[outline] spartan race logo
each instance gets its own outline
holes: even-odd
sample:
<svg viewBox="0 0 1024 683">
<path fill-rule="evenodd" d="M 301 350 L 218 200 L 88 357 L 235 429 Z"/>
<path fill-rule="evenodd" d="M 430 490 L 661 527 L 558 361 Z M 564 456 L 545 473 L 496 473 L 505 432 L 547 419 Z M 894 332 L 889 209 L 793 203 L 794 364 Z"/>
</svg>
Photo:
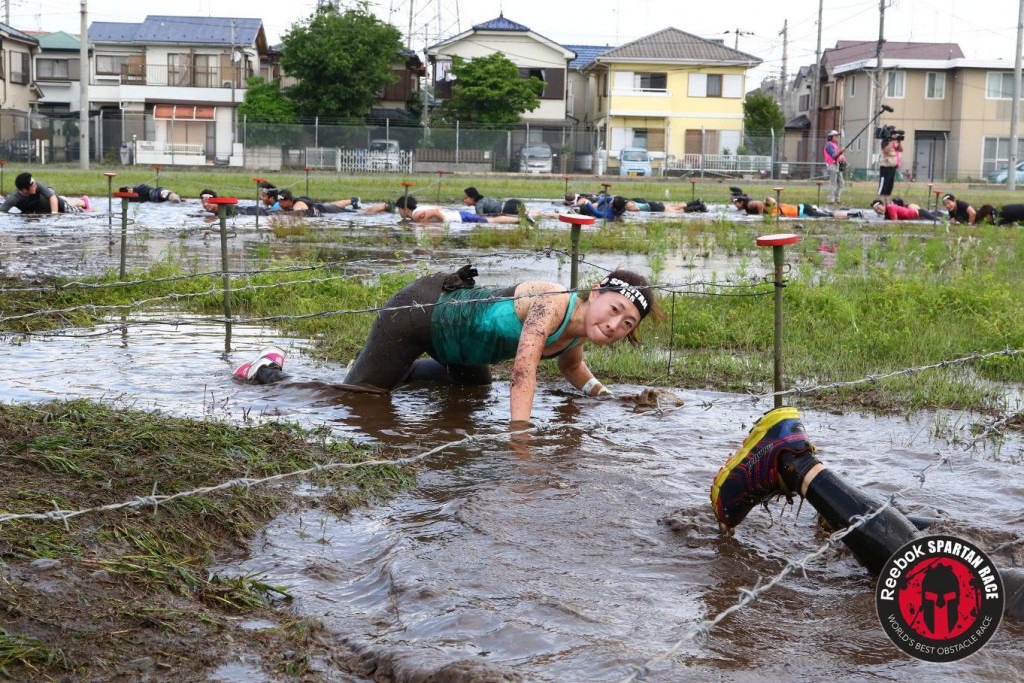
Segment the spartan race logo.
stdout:
<svg viewBox="0 0 1024 683">
<path fill-rule="evenodd" d="M 913 657 L 932 662 L 948 662 L 960 660 L 980 650 L 995 633 L 1002 617 L 1005 599 L 1002 581 L 998 571 L 987 555 L 971 543 L 955 537 L 938 535 L 919 538 L 907 543 L 890 558 L 881 572 L 876 589 L 876 607 L 883 630 L 898 648 Z"/>
</svg>

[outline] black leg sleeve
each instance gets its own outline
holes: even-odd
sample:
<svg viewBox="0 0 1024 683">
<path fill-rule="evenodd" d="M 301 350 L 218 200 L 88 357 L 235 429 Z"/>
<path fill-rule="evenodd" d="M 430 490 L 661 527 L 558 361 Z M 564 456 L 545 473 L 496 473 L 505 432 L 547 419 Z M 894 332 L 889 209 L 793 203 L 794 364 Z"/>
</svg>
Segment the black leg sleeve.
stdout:
<svg viewBox="0 0 1024 683">
<path fill-rule="evenodd" d="M 919 531 L 904 515 L 894 508 L 890 507 L 842 539 L 854 555 L 872 574 L 878 574 L 891 555 L 906 543 L 920 535 Z M 830 470 L 824 469 L 812 480 L 806 493 L 806 499 L 822 516 L 832 529 L 839 530 L 850 526 L 853 517 L 865 514 L 879 507 L 880 503 L 846 482 Z"/>
</svg>

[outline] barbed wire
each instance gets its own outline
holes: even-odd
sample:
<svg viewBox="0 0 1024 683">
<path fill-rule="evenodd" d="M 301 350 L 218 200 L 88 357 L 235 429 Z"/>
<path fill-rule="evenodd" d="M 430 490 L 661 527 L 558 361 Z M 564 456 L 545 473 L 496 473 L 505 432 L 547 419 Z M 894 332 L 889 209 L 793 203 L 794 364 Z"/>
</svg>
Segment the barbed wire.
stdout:
<svg viewBox="0 0 1024 683">
<path fill-rule="evenodd" d="M 458 306 L 554 296 L 592 291 L 592 287 L 577 287 L 548 292 L 541 292 L 507 296 L 489 296 L 482 298 L 417 303 L 395 306 L 376 306 L 357 309 L 344 309 L 321 311 L 303 314 L 259 316 L 255 317 L 194 317 L 190 319 L 122 319 L 104 331 L 79 334 L 66 330 L 26 331 L 12 331 L 7 333 L 22 336 L 56 338 L 81 338 L 101 336 L 133 327 L 159 325 L 176 326 L 200 323 L 222 325 L 250 325 L 283 322 L 292 322 L 349 315 L 429 309 L 442 306 Z M 675 288 L 691 286 L 690 283 L 665 284 L 649 285 L 654 289 L 671 291 Z"/>
<path fill-rule="evenodd" d="M 458 446 L 480 441 L 501 439 L 547 430 L 547 426 L 539 424 L 527 428 L 497 433 L 468 435 L 461 439 L 444 443 L 421 453 L 404 458 L 367 460 L 354 463 L 327 463 L 260 478 L 241 477 L 216 484 L 170 494 L 156 494 L 157 483 L 154 483 L 153 494 L 146 496 L 141 496 L 125 501 L 76 510 L 60 510 L 54 501 L 55 509 L 43 512 L 23 513 L 0 513 L 0 525 L 15 521 L 62 521 L 67 529 L 67 520 L 84 515 L 123 509 L 133 509 L 152 506 L 155 512 L 159 505 L 182 498 L 209 494 L 237 487 L 250 488 L 254 486 L 340 469 L 350 469 L 374 466 L 404 466 L 414 464 L 442 451 Z"/>
<path fill-rule="evenodd" d="M 843 529 L 833 532 L 821 546 L 797 559 L 788 559 L 782 570 L 765 583 L 759 583 L 752 588 L 740 588 L 740 600 L 712 617 L 692 626 L 667 650 L 636 667 L 632 674 L 620 680 L 620 683 L 634 683 L 644 679 L 653 667 L 666 661 L 676 653 L 685 643 L 698 637 L 708 636 L 717 625 L 734 613 L 756 602 L 759 597 L 779 584 L 790 574 L 797 570 L 805 573 L 813 561 L 823 556 L 834 548 L 845 538 L 894 505 L 896 498 L 915 488 L 921 488 L 926 480 L 927 474 L 941 466 L 952 465 L 955 456 L 946 454 L 922 469 L 913 477 L 916 481 L 890 494 L 882 504 L 862 515 L 853 516 L 850 520 L 851 524 Z M 995 433 L 1013 418 L 1023 413 L 1019 412 L 1009 413 L 989 424 L 965 445 L 963 451 L 968 451 L 982 440 Z"/>
</svg>

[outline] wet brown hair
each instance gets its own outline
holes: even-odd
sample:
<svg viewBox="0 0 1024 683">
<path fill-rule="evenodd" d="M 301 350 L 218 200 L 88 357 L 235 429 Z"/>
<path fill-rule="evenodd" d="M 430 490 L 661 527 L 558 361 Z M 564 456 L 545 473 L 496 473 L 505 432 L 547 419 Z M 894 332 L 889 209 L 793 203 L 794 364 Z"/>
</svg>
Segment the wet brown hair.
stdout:
<svg viewBox="0 0 1024 683">
<path fill-rule="evenodd" d="M 976 211 L 975 220 L 976 225 L 987 221 L 994 224 L 996 221 L 997 216 L 995 206 L 988 204 L 984 204 Z"/>
<path fill-rule="evenodd" d="M 611 272 L 606 276 L 621 280 L 637 288 L 644 296 L 650 304 L 650 311 L 646 317 L 651 317 L 662 321 L 666 317 L 659 307 L 655 297 L 653 288 L 645 277 L 631 270 L 619 268 Z M 640 342 L 639 329 L 639 324 L 627 334 L 626 339 L 634 346 L 638 346 Z M 593 290 L 588 290 L 578 293 L 579 300 L 586 301 Z M 615 291 L 613 288 L 605 291 Z"/>
</svg>

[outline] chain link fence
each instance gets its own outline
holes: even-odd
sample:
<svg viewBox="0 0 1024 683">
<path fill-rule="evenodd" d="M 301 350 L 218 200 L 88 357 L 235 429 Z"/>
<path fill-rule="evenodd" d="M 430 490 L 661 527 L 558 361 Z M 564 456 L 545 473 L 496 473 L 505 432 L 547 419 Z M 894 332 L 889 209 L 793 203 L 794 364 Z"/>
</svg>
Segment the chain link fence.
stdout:
<svg viewBox="0 0 1024 683">
<path fill-rule="evenodd" d="M 344 173 L 487 172 L 519 172 L 523 147 L 550 149 L 551 174 L 618 174 L 617 150 L 605 151 L 606 132 L 584 125 L 534 125 L 524 122 L 514 127 L 491 128 L 461 125 L 424 125 L 404 119 L 382 119 L 374 123 L 319 121 L 291 124 L 258 124 L 241 121 L 167 119 L 139 111 L 102 110 L 90 119 L 91 160 L 107 164 L 223 165 L 258 170 L 317 168 Z M 663 131 L 646 139 L 655 175 L 790 180 L 825 180 L 826 174 L 819 144 L 810 142 L 802 132 L 789 132 L 779 136 L 746 136 L 731 150 L 719 141 L 727 136 L 715 131 Z M 79 155 L 79 114 L 53 114 L 0 111 L 0 160 L 38 164 L 78 161 Z M 972 168 L 958 168 L 945 151 L 960 146 L 954 138 L 931 141 L 919 139 L 913 159 L 904 156 L 898 179 L 914 181 L 984 181 L 1000 159 Z M 851 181 L 869 181 L 878 178 L 871 138 L 847 155 L 853 160 L 845 175 Z M 683 154 L 676 149 L 680 135 L 685 140 Z"/>
</svg>

